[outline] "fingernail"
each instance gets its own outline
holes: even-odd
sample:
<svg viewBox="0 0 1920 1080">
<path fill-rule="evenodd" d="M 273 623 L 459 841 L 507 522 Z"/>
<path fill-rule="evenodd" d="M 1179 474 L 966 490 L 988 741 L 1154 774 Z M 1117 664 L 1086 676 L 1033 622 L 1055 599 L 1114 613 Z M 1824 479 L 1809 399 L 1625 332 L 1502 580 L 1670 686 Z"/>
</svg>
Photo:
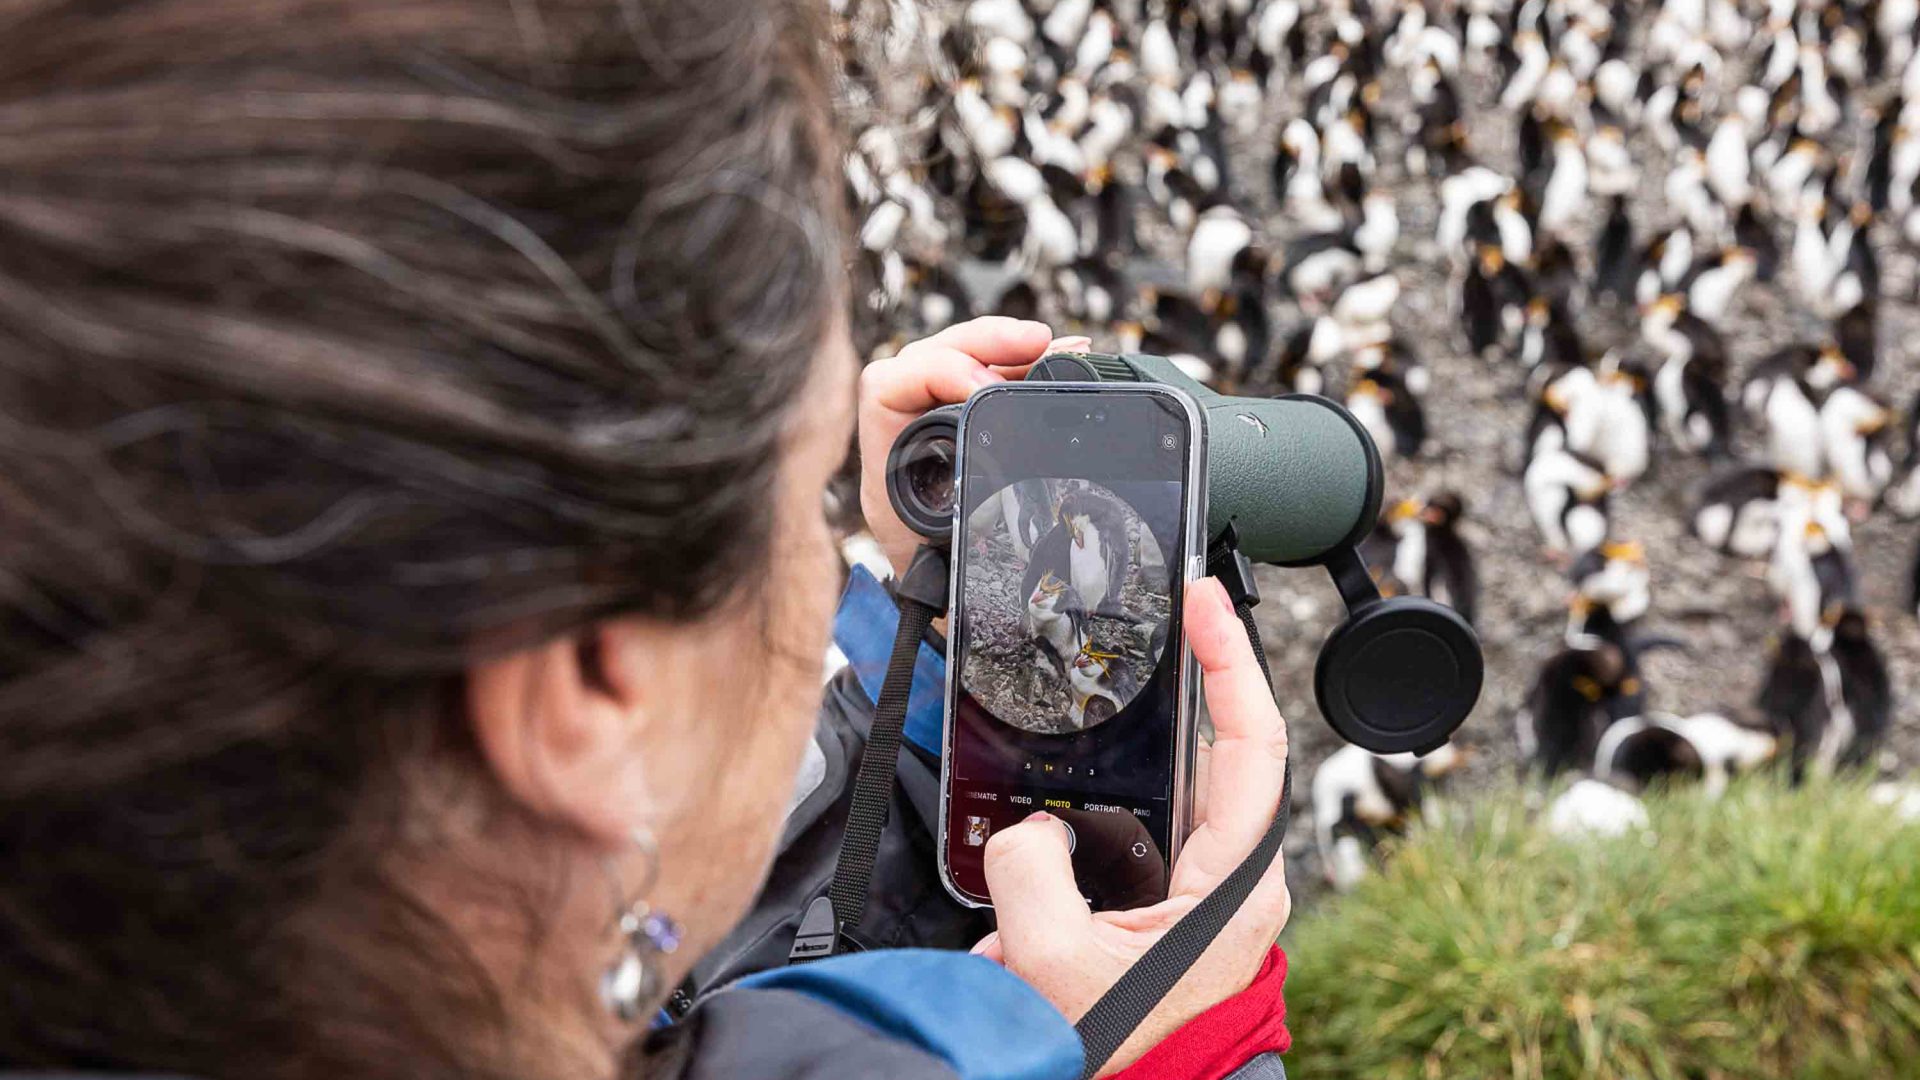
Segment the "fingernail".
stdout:
<svg viewBox="0 0 1920 1080">
<path fill-rule="evenodd" d="M 971 372 L 970 380 L 976 388 L 987 386 L 1003 381 L 1003 377 L 989 369 L 981 368 Z"/>
<path fill-rule="evenodd" d="M 1090 350 L 1092 345 L 1091 337 L 1081 336 L 1071 336 L 1057 339 L 1049 345 L 1049 351 L 1056 352 L 1078 352 Z"/>
<path fill-rule="evenodd" d="M 992 940 L 991 936 L 983 938 L 970 949 L 970 955 L 983 955 L 988 949 Z"/>
<path fill-rule="evenodd" d="M 1038 329 L 1046 332 L 1051 340 L 1052 334 L 1051 328 L 1047 324 L 1034 320 L 1022 320 L 1021 325 L 1023 329 Z"/>
<path fill-rule="evenodd" d="M 1031 823 L 1048 821 L 1052 819 L 1052 815 L 1044 811 L 1038 811 L 1028 816 L 1023 823 Z"/>
</svg>

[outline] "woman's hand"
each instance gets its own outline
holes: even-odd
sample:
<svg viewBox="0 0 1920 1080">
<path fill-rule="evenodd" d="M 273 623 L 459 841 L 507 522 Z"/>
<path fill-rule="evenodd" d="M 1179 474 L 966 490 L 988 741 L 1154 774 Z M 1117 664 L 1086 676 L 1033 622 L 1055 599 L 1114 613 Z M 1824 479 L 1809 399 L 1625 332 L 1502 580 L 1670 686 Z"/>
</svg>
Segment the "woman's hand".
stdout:
<svg viewBox="0 0 1920 1080">
<path fill-rule="evenodd" d="M 914 419 L 935 407 L 964 401 L 978 388 L 1023 376 L 1030 365 L 1052 349 L 1084 349 L 1091 343 L 1085 338 L 1053 340 L 1051 330 L 1043 323 L 990 315 L 951 327 L 908 345 L 895 356 L 870 363 L 861 374 L 858 413 L 858 436 L 861 459 L 861 504 L 868 527 L 898 573 L 903 573 L 921 539 L 898 520 L 887 495 L 885 470 L 887 455 L 899 433 Z"/>
<path fill-rule="evenodd" d="M 1058 819 L 1043 813 L 993 835 L 985 850 L 985 874 L 1000 928 L 974 950 L 999 960 L 1041 992 L 1069 1018 L 1077 1021 L 1155 941 L 1220 883 L 1256 846 L 1277 814 L 1288 750 L 1287 730 L 1244 630 L 1222 585 L 1209 578 L 1190 585 L 1184 607 L 1186 635 L 1200 667 L 1217 738 L 1197 774 L 1208 782 L 1195 796 L 1196 826 L 1173 869 L 1169 899 L 1137 910 L 1091 913 L 1076 887 L 1064 829 Z M 1111 1059 L 1102 1074 L 1119 1071 L 1191 1019 L 1250 985 L 1291 911 L 1283 857 L 1277 856 L 1240 910 L 1195 965 Z"/>
</svg>

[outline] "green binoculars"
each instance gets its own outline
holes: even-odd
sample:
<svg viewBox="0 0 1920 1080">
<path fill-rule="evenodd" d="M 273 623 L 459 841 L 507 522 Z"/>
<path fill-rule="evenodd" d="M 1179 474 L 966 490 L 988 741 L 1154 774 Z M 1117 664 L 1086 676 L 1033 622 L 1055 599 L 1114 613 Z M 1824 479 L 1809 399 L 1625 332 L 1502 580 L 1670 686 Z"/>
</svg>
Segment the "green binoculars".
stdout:
<svg viewBox="0 0 1920 1080">
<path fill-rule="evenodd" d="M 1272 399 L 1222 396 L 1196 381 L 1163 356 L 1056 353 L 1036 363 L 1027 380 L 1074 383 L 1157 383 L 1190 395 L 1206 421 L 1209 571 L 1230 578 L 1228 589 L 1257 602 L 1248 562 L 1288 567 L 1326 566 L 1349 613 L 1323 644 L 1316 667 L 1316 694 L 1323 715 L 1341 736 L 1376 753 L 1424 752 L 1442 745 L 1478 702 L 1484 667 L 1479 642 L 1471 627 L 1451 609 L 1419 597 L 1382 598 L 1358 551 L 1378 517 L 1384 486 L 1381 458 L 1365 428 L 1341 406 L 1328 398 L 1297 394 Z M 922 415 L 898 437 L 888 457 L 888 489 L 893 506 L 903 521 L 934 545 L 950 544 L 954 522 L 956 435 L 961 407 L 955 404 Z"/>
</svg>

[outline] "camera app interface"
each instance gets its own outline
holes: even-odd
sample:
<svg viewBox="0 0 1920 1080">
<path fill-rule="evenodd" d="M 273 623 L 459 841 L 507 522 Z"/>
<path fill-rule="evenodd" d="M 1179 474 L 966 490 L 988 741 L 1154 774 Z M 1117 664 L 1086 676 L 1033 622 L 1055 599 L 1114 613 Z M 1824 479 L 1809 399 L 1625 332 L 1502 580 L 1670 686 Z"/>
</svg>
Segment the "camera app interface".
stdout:
<svg viewBox="0 0 1920 1080">
<path fill-rule="evenodd" d="M 987 899 L 981 857 L 990 834 L 1043 809 L 1068 823 L 1081 890 L 1098 908 L 1132 907 L 1165 896 L 1180 670 L 1178 615 L 1182 578 L 1188 422 L 1177 406 L 1154 395 L 1088 392 L 990 395 L 973 405 L 968 422 L 959 559 L 961 602 L 954 632 L 956 679 L 947 855 L 956 886 L 979 899 Z"/>
</svg>

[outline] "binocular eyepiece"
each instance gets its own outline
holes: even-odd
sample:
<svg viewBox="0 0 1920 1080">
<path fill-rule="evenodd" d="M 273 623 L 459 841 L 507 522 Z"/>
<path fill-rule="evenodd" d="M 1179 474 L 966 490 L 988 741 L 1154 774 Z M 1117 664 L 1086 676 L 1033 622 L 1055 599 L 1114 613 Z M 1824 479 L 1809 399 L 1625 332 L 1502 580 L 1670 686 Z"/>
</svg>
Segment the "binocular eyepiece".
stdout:
<svg viewBox="0 0 1920 1080">
<path fill-rule="evenodd" d="M 1199 384 L 1162 356 L 1071 353 L 1046 356 L 1029 372 L 1028 381 L 1089 383 L 1155 382 L 1191 395 L 1206 420 L 1209 501 L 1207 535 L 1217 545 L 1227 541 L 1246 560 L 1287 567 L 1327 566 L 1349 614 L 1323 643 L 1315 674 L 1316 697 L 1324 719 L 1345 739 L 1376 753 L 1436 750 L 1465 720 L 1478 700 L 1485 670 L 1479 642 L 1471 627 L 1452 609 L 1419 597 L 1382 598 L 1357 551 L 1378 517 L 1384 484 L 1380 457 L 1365 429 L 1341 406 L 1326 398 L 1298 394 L 1272 399 L 1225 397 Z M 890 449 L 886 468 L 890 501 L 902 521 L 933 545 L 950 545 L 957 516 L 958 404 L 930 411 L 907 426 Z"/>
<path fill-rule="evenodd" d="M 962 405 L 946 405 L 919 416 L 903 430 L 890 450 L 887 463 L 888 494 L 893 508 L 901 521 L 929 542 L 942 545 L 950 543 L 957 512 L 957 428 Z"/>
</svg>

